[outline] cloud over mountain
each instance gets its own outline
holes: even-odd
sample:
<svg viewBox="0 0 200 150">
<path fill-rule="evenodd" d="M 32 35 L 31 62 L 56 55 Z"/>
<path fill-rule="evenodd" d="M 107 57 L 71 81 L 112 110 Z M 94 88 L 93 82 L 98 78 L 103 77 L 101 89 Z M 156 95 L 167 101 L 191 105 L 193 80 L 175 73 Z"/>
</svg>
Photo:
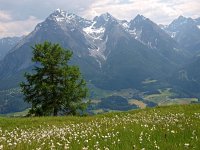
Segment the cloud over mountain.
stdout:
<svg viewBox="0 0 200 150">
<path fill-rule="evenodd" d="M 89 0 L 73 0 L 75 1 L 67 0 L 42 0 L 32 0 L 26 1 L 20 0 L 16 1 L 10 0 L 0 0 L 0 29 L 1 37 L 25 34 L 33 29 L 35 25 L 45 19 L 46 16 L 56 9 L 59 8 L 63 9 L 81 16 L 90 19 L 105 12 L 109 12 L 115 17 L 121 19 L 125 19 L 130 20 L 135 17 L 138 13 L 150 18 L 157 23 L 168 24 L 175 18 L 181 15 L 194 18 L 200 16 L 200 3 L 195 0 L 186 1 L 188 0 L 176 0 L 178 1 L 170 0 L 116 0 L 103 0 L 99 1 Z M 25 27 L 20 29 L 22 31 L 15 30 L 22 26 Z"/>
</svg>

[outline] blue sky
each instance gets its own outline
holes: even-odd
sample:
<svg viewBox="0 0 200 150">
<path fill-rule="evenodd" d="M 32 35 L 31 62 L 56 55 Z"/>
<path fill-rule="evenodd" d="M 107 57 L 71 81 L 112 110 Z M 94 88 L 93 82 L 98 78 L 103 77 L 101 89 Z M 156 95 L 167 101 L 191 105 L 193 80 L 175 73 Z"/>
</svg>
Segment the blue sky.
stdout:
<svg viewBox="0 0 200 150">
<path fill-rule="evenodd" d="M 137 14 L 141 14 L 149 18 L 153 21 L 160 24 L 168 24 L 174 19 L 181 15 L 194 18 L 200 17 L 200 0 L 0 0 L 0 37 L 14 36 L 18 36 L 22 35 L 27 34 L 33 30 L 36 24 L 42 21 L 51 13 L 58 8 L 71 12 L 86 18 L 91 19 L 95 16 L 105 12 L 109 12 L 115 17 L 119 19 L 125 19 L 129 20 L 134 18 Z"/>
</svg>

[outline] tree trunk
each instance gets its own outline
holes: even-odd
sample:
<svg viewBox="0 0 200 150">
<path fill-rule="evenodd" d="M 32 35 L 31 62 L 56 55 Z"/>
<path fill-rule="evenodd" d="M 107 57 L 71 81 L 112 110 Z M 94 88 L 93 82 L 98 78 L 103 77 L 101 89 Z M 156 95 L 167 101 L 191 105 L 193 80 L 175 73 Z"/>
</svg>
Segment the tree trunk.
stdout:
<svg viewBox="0 0 200 150">
<path fill-rule="evenodd" d="M 54 106 L 53 116 L 57 116 L 58 114 L 58 109 L 55 107 Z"/>
</svg>

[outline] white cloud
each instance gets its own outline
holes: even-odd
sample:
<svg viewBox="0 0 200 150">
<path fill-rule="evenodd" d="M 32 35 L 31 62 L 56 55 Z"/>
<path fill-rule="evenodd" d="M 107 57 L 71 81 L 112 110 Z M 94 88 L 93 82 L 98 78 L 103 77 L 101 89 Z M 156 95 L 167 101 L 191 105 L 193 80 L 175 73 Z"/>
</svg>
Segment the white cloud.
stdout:
<svg viewBox="0 0 200 150">
<path fill-rule="evenodd" d="M 188 17 L 200 17 L 200 2 L 193 0 L 187 1 L 189 0 L 136 0 L 126 0 L 126 2 L 122 3 L 122 0 L 100 0 L 102 1 L 97 1 L 91 4 L 89 8 L 84 12 L 84 16 L 91 18 L 102 13 L 107 12 L 111 13 L 114 16 L 120 19 L 127 19 L 129 20 L 134 18 L 137 14 L 141 14 L 145 16 L 158 23 L 168 24 L 169 23 L 174 19 L 180 15 L 184 15 Z"/>
<path fill-rule="evenodd" d="M 11 16 L 8 12 L 3 11 L 0 11 L 0 21 L 9 21 L 13 18 Z"/>
<path fill-rule="evenodd" d="M 192 1 L 187 1 L 184 3 L 183 3 L 180 4 L 174 7 L 179 10 L 181 11 L 179 12 L 183 15 L 190 17 L 197 18 L 195 17 L 200 17 L 200 1 L 198 0 L 190 0 Z"/>
<path fill-rule="evenodd" d="M 69 12 L 75 13 L 78 15 L 91 19 L 96 16 L 101 14 L 107 12 L 111 13 L 114 17 L 121 19 L 125 19 L 130 20 L 134 18 L 137 14 L 141 14 L 149 18 L 153 21 L 157 23 L 168 24 L 174 19 L 181 15 L 194 18 L 200 17 L 200 0 L 72 0 L 74 1 L 68 0 L 28 0 L 30 1 L 20 0 L 16 1 L 10 0 L 0 0 L 0 37 L 9 36 L 13 36 L 26 34 L 32 31 L 37 23 L 45 19 L 54 9 L 60 8 Z M 36 17 L 29 17 L 34 16 Z"/>
<path fill-rule="evenodd" d="M 32 16 L 29 17 L 29 18 L 25 20 L 9 21 L 4 22 L 0 22 L 0 37 L 3 38 L 1 37 L 6 37 L 19 36 L 26 35 L 32 31 L 36 25 L 38 23 L 42 21 Z"/>
</svg>

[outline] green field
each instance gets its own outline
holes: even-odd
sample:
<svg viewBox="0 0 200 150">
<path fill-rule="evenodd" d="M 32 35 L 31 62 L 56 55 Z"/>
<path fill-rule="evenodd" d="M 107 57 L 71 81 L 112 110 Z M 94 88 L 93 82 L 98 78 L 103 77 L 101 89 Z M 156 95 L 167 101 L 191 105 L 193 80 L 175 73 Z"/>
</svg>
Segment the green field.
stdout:
<svg viewBox="0 0 200 150">
<path fill-rule="evenodd" d="M 60 150 L 64 149 L 81 150 L 98 150 L 96 149 L 105 150 L 134 150 L 132 149 L 141 150 L 156 150 L 154 149 L 169 150 L 200 149 L 200 105 L 196 104 L 191 105 L 179 105 L 150 108 L 126 112 L 122 112 L 108 113 L 94 116 L 80 117 L 52 117 L 30 118 L 0 118 L 0 149 L 23 150 L 36 149 L 34 150 L 53 149 Z"/>
<path fill-rule="evenodd" d="M 155 94 L 147 95 L 144 96 L 144 99 L 158 104 L 159 105 L 164 105 L 162 106 L 177 104 L 189 104 L 193 102 L 198 102 L 198 99 L 196 98 L 170 98 L 177 95 L 175 94 L 177 93 L 173 93 L 170 88 L 166 88 L 168 89 L 159 90 L 159 94 Z"/>
</svg>

